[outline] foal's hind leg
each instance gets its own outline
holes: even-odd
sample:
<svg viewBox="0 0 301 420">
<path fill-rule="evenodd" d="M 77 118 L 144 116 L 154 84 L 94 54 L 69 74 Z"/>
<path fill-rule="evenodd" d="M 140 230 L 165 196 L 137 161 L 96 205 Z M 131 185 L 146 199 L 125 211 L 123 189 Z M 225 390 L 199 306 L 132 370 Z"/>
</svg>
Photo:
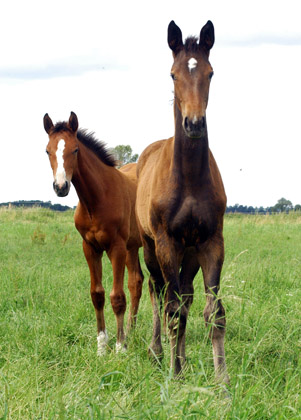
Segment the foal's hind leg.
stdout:
<svg viewBox="0 0 301 420">
<path fill-rule="evenodd" d="M 211 242 L 203 247 L 202 252 L 199 256 L 204 278 L 204 283 L 206 295 L 206 305 L 204 311 L 205 324 L 210 328 L 210 336 L 212 341 L 215 372 L 217 380 L 223 383 L 229 383 L 225 358 L 224 341 L 226 323 L 225 312 L 221 300 L 221 299 L 216 298 L 220 287 L 220 276 L 224 258 L 224 247 L 222 233 L 211 240 Z"/>
<path fill-rule="evenodd" d="M 136 316 L 137 314 L 142 291 L 143 275 L 140 264 L 138 252 L 139 252 L 139 248 L 137 247 L 131 249 L 127 251 L 126 260 L 126 264 L 128 271 L 128 287 L 130 294 L 130 309 L 128 319 L 127 330 L 129 331 L 136 323 Z"/>
<path fill-rule="evenodd" d="M 114 242 L 107 253 L 112 265 L 113 273 L 113 287 L 110 296 L 111 304 L 116 318 L 117 326 L 117 335 L 116 350 L 119 351 L 124 348 L 125 335 L 124 330 L 124 315 L 126 308 L 126 299 L 124 291 L 124 276 L 126 256 L 126 249 L 125 242 L 121 239 Z"/>
<path fill-rule="evenodd" d="M 97 341 L 98 343 L 97 354 L 101 356 L 106 353 L 106 347 L 108 339 L 106 330 L 105 325 L 104 313 L 105 293 L 104 289 L 102 285 L 102 262 L 101 264 L 102 252 L 98 253 L 87 243 L 83 240 L 83 249 L 89 268 L 90 272 L 91 286 L 90 291 L 91 297 L 95 310 L 96 317 L 97 323 Z"/>
</svg>

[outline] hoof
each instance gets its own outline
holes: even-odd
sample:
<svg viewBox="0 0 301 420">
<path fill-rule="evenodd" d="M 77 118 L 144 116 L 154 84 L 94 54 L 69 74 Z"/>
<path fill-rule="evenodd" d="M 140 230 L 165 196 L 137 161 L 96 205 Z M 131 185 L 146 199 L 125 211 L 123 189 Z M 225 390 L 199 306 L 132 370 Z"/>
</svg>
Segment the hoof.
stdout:
<svg viewBox="0 0 301 420">
<path fill-rule="evenodd" d="M 148 349 L 148 354 L 149 358 L 161 365 L 164 356 L 163 349 L 161 348 L 153 348 L 151 345 Z"/>
<path fill-rule="evenodd" d="M 97 355 L 100 356 L 104 356 L 106 353 L 108 340 L 108 336 L 106 331 L 102 331 L 98 334 L 97 339 Z"/>
<path fill-rule="evenodd" d="M 127 346 L 124 344 L 120 343 L 116 343 L 116 353 L 126 353 L 127 349 Z"/>
</svg>

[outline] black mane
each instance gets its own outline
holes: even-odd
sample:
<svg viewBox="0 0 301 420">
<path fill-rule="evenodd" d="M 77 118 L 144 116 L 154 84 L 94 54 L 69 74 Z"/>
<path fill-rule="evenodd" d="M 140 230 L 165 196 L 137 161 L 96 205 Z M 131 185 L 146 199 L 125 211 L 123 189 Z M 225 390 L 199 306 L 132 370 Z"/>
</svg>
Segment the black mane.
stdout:
<svg viewBox="0 0 301 420">
<path fill-rule="evenodd" d="M 114 156 L 108 151 L 104 143 L 96 139 L 93 132 L 88 133 L 86 129 L 79 129 L 77 132 L 77 137 L 80 142 L 85 146 L 91 150 L 102 162 L 109 166 L 113 167 L 118 165 L 118 163 Z M 58 133 L 62 131 L 67 131 L 72 132 L 67 122 L 58 122 L 52 129 L 52 133 Z"/>
<path fill-rule="evenodd" d="M 104 143 L 96 139 L 93 132 L 88 133 L 87 130 L 83 129 L 79 129 L 77 133 L 77 137 L 79 141 L 92 151 L 93 151 L 98 158 L 104 163 L 109 166 L 113 167 L 118 165 L 117 161 L 115 158 L 106 147 Z"/>
</svg>

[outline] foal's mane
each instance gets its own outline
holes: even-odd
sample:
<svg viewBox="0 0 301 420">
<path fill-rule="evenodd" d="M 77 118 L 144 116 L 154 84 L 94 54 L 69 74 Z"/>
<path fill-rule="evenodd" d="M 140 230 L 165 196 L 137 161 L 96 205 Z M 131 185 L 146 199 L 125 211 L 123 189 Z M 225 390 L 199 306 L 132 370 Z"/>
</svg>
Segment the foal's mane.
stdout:
<svg viewBox="0 0 301 420">
<path fill-rule="evenodd" d="M 106 147 L 104 143 L 95 138 L 95 136 L 93 132 L 88 133 L 86 129 L 79 129 L 77 132 L 77 137 L 80 142 L 85 146 L 91 150 L 102 162 L 109 166 L 113 167 L 118 165 L 117 161 L 115 158 Z M 67 131 L 72 132 L 69 127 L 67 122 L 58 122 L 52 129 L 52 133 L 58 133 L 62 131 Z"/>
</svg>

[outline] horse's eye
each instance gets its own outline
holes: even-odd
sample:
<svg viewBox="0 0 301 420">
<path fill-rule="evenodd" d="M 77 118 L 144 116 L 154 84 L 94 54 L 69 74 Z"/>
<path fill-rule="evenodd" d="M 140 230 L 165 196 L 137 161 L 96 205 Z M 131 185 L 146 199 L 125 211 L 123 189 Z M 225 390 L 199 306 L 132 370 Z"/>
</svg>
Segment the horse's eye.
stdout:
<svg viewBox="0 0 301 420">
<path fill-rule="evenodd" d="M 209 80 L 211 80 L 214 74 L 213 70 L 209 75 Z"/>
<path fill-rule="evenodd" d="M 73 154 L 77 154 L 78 150 L 78 148 L 76 148 L 73 152 Z"/>
<path fill-rule="evenodd" d="M 46 150 L 47 155 L 49 156 L 49 154 L 50 154 L 48 150 Z"/>
<path fill-rule="evenodd" d="M 175 75 L 172 73 L 171 72 L 171 77 L 175 82 L 176 79 Z"/>
</svg>

